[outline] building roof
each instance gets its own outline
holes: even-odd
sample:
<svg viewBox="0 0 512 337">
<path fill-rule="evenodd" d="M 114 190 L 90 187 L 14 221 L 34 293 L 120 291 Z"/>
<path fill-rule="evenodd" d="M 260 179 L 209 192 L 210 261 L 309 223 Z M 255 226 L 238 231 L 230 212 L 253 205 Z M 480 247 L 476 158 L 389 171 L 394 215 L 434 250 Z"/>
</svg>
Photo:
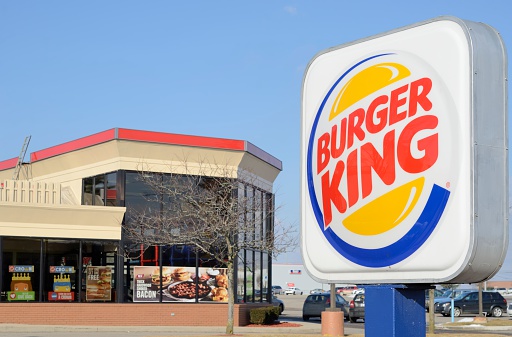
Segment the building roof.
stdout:
<svg viewBox="0 0 512 337">
<path fill-rule="evenodd" d="M 103 143 L 113 140 L 125 140 L 152 143 L 187 146 L 194 147 L 220 149 L 247 152 L 282 171 L 282 163 L 280 160 L 247 141 L 230 139 L 198 136 L 148 131 L 119 128 L 113 128 L 108 130 L 74 140 L 31 153 L 30 158 L 31 163 Z M 0 161 L 0 170 L 10 169 L 16 166 L 18 158 L 13 158 L 4 161 Z"/>
</svg>

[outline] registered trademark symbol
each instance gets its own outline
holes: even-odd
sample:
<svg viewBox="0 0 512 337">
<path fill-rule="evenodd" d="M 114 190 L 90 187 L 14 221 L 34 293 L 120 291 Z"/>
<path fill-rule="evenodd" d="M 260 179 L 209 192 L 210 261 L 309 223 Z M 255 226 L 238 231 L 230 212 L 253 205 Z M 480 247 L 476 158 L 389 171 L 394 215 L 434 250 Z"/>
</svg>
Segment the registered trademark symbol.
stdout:
<svg viewBox="0 0 512 337">
<path fill-rule="evenodd" d="M 450 188 L 450 182 L 447 182 L 446 184 L 446 188 Z"/>
</svg>

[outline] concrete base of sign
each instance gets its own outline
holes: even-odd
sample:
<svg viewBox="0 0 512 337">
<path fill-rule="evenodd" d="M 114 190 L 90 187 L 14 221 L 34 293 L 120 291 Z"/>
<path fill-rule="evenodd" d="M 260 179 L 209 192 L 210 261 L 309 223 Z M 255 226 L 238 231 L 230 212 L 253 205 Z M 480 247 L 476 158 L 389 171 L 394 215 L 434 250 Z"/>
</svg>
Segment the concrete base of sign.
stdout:
<svg viewBox="0 0 512 337">
<path fill-rule="evenodd" d="M 321 314 L 321 334 L 324 336 L 344 336 L 344 313 L 341 311 L 323 311 Z"/>
<path fill-rule="evenodd" d="M 407 285 L 391 284 L 389 285 L 377 285 L 365 286 L 365 337 L 401 337 L 405 336 L 410 337 L 426 337 L 425 302 L 425 292 L 426 288 L 419 285 Z"/>
</svg>

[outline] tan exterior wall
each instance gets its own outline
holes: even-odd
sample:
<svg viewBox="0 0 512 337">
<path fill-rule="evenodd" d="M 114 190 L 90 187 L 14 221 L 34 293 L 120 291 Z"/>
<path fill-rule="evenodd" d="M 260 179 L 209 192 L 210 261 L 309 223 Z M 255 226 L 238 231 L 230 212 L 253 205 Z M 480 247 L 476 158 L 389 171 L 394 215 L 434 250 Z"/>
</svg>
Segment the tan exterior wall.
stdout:
<svg viewBox="0 0 512 337">
<path fill-rule="evenodd" d="M 185 304 L 181 303 L 163 304 L 136 304 L 128 303 L 124 304 L 110 303 L 0 303 L 0 324 L 64 325 L 129 326 L 225 326 L 227 321 L 227 304 Z M 270 305 L 266 303 L 255 303 L 253 304 L 235 304 L 234 311 L 234 326 L 243 326 L 250 324 L 250 309 Z"/>
<path fill-rule="evenodd" d="M 60 185 L 52 182 L 36 182 L 24 180 L 4 180 L 0 182 L 0 202 L 13 202 L 33 204 L 44 204 L 49 205 L 61 203 L 61 192 Z"/>
<path fill-rule="evenodd" d="M 76 200 L 80 200 L 82 178 L 119 170 L 140 170 L 144 168 L 153 172 L 179 172 L 185 162 L 191 172 L 198 171 L 200 165 L 204 166 L 217 164 L 226 167 L 231 166 L 235 172 L 240 168 L 252 174 L 255 178 L 254 184 L 267 191 L 272 191 L 272 183 L 281 171 L 246 152 L 182 146 L 121 140 L 114 140 L 104 143 L 31 163 L 29 171 L 33 181 L 50 181 L 61 184 L 63 188 L 69 188 Z M 6 173 L 9 177 L 12 173 Z"/>
<path fill-rule="evenodd" d="M 0 203 L 0 232 L 2 236 L 20 236 L 66 238 L 98 239 L 113 240 L 120 240 L 121 236 L 121 224 L 126 208 L 122 207 L 87 206 L 31 205 L 16 203 Z"/>
</svg>

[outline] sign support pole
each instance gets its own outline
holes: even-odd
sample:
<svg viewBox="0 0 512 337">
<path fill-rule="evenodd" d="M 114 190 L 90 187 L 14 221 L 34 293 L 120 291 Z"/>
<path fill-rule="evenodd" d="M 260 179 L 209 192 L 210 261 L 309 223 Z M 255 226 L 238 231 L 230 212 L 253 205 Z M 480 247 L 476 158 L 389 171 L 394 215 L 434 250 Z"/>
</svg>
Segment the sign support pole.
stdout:
<svg viewBox="0 0 512 337">
<path fill-rule="evenodd" d="M 426 337 L 425 302 L 425 291 L 428 287 L 420 284 L 416 285 L 408 284 L 386 284 L 384 285 L 365 285 L 366 300 L 365 307 L 365 337 L 399 337 L 403 336 L 414 337 Z"/>
</svg>

